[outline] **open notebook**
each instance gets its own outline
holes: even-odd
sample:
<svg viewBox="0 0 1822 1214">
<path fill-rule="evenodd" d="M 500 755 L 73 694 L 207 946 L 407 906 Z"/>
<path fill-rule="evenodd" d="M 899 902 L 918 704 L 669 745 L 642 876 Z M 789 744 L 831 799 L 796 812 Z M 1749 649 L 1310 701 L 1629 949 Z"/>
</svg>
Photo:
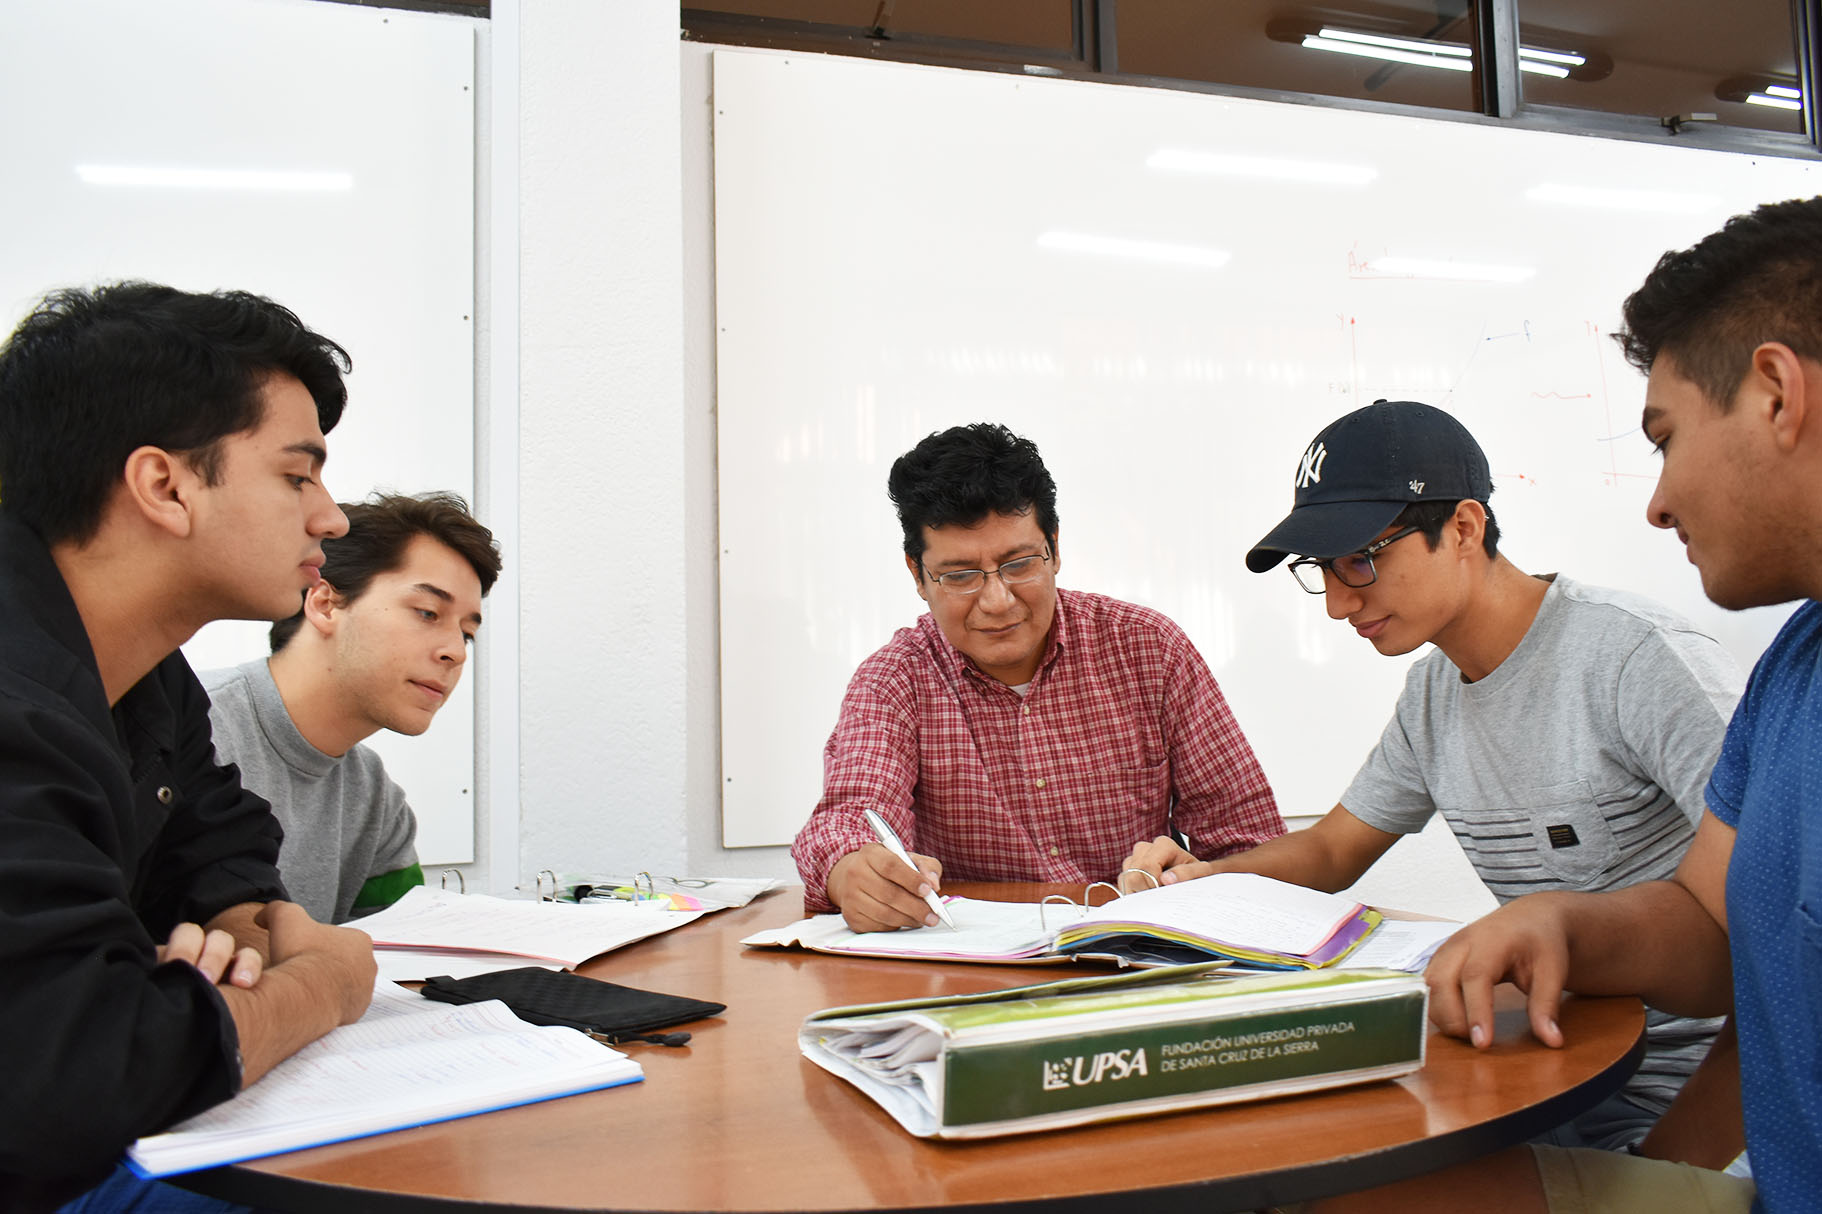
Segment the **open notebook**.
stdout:
<svg viewBox="0 0 1822 1214">
<path fill-rule="evenodd" d="M 955 898 L 945 900 L 958 927 L 929 927 L 890 932 L 858 933 L 848 929 L 839 915 L 818 916 L 745 938 L 747 946 L 801 947 L 824 952 L 873 956 L 1008 963 L 1063 961 L 1090 957 L 1140 965 L 1176 964 L 1222 958 L 1252 967 L 1274 969 L 1319 968 L 1335 964 L 1360 945 L 1381 922 L 1381 915 L 1357 902 L 1252 874 L 1218 874 L 1123 896 L 1093 909 L 1069 903 L 1004 903 Z"/>
<path fill-rule="evenodd" d="M 456 1006 L 431 1000 L 382 980 L 365 1015 L 299 1050 L 234 1097 L 161 1133 L 139 1139 L 128 1151 L 128 1166 L 141 1177 L 159 1177 L 639 1081 L 643 1071 L 637 1062 L 574 1029 L 527 1024 L 497 1001 Z"/>
</svg>

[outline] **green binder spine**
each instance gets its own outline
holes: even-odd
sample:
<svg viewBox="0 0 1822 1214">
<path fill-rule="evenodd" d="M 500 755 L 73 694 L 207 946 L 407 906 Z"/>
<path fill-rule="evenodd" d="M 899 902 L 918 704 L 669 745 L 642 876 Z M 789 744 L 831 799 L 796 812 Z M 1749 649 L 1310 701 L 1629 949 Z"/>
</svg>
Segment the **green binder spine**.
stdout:
<svg viewBox="0 0 1822 1214">
<path fill-rule="evenodd" d="M 1344 1081 L 1349 1073 L 1419 1065 L 1423 1054 L 1425 1000 L 1422 991 L 1408 991 L 1390 998 L 1120 1029 L 1031 1041 L 954 1045 L 945 1053 L 942 1123 L 952 1129 L 1062 1114 L 1105 1106 L 1139 1106 L 1160 1100 L 1176 1106 L 1183 1097 L 1226 1090 L 1238 1097 L 1309 1088 L 1312 1078 L 1325 1086 Z"/>
</svg>

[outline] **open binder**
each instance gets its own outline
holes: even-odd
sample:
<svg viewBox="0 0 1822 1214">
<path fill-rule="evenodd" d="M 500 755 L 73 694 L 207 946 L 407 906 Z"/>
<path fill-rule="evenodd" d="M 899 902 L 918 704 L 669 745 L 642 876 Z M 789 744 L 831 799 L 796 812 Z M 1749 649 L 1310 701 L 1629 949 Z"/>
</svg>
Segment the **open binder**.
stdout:
<svg viewBox="0 0 1822 1214">
<path fill-rule="evenodd" d="M 394 904 L 354 923 L 372 938 L 381 975 L 393 981 L 415 981 L 441 975 L 461 977 L 531 964 L 547 968 L 572 968 L 594 956 L 693 922 L 707 911 L 678 912 L 657 904 L 624 902 L 578 904 L 543 900 L 516 900 L 416 886 Z"/>
<path fill-rule="evenodd" d="M 1002 963 L 1044 963 L 1086 959 L 1111 960 L 1123 965 L 1157 966 L 1219 959 L 1259 969 L 1318 969 L 1332 966 L 1360 946 L 1382 921 L 1380 913 L 1351 900 L 1253 874 L 1228 872 L 1120 896 L 1097 908 L 1061 901 L 1038 903 L 1004 903 L 955 898 L 945 900 L 957 927 L 926 927 L 892 932 L 854 933 L 838 915 L 818 916 L 745 938 L 748 946 L 800 947 L 822 952 L 883 957 Z"/>
</svg>

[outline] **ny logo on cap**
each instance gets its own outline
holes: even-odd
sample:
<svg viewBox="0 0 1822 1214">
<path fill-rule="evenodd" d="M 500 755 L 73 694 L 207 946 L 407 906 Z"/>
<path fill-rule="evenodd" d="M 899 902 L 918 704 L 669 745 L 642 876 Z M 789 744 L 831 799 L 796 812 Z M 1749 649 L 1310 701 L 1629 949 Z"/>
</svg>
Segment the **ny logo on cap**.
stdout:
<svg viewBox="0 0 1822 1214">
<path fill-rule="evenodd" d="M 1303 455 L 1295 481 L 1295 487 L 1299 489 L 1306 488 L 1311 484 L 1320 482 L 1322 466 L 1327 454 L 1325 446 L 1317 439 Z"/>
</svg>

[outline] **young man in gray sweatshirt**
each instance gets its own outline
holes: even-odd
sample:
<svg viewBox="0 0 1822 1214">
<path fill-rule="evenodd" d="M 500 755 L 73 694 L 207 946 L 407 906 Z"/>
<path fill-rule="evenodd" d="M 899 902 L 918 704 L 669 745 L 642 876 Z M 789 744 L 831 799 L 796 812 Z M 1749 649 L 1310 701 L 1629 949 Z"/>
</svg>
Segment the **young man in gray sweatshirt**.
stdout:
<svg viewBox="0 0 1822 1214">
<path fill-rule="evenodd" d="M 285 832 L 278 865 L 293 899 L 322 921 L 338 923 L 390 904 L 423 879 L 415 850 L 416 822 L 403 792 L 388 776 L 378 755 L 360 743 L 382 728 L 413 736 L 423 733 L 457 685 L 482 618 L 481 605 L 501 569 L 497 543 L 460 498 L 448 493 L 418 496 L 386 495 L 343 507 L 350 523 L 346 536 L 325 542 L 321 579 L 304 596 L 301 611 L 271 629 L 272 656 L 201 676 L 209 695 L 217 758 L 239 766 L 244 786 L 268 799 Z"/>
<path fill-rule="evenodd" d="M 1469 432 L 1449 413 L 1420 403 L 1380 401 L 1336 420 L 1313 440 L 1296 467 L 1294 510 L 1247 555 L 1249 570 L 1266 572 L 1289 556 L 1298 583 L 1384 655 L 1435 647 L 1412 665 L 1392 719 L 1338 804 L 1315 825 L 1226 859 L 1201 864 L 1166 838 L 1138 846 L 1125 864 L 1167 884 L 1220 871 L 1249 871 L 1335 892 L 1353 884 L 1400 838 L 1441 813 L 1487 888 L 1502 902 L 1541 890 L 1606 890 L 1669 877 L 1689 846 L 1703 808 L 1703 791 L 1742 685 L 1738 669 L 1716 640 L 1653 601 L 1559 575 L 1529 576 L 1499 552 L 1488 460 Z M 1556 1133 L 1561 1145 L 1627 1148 L 1639 1145 L 1706 1054 L 1719 1023 L 1651 1012 L 1646 1057 L 1625 1090 Z"/>
</svg>

